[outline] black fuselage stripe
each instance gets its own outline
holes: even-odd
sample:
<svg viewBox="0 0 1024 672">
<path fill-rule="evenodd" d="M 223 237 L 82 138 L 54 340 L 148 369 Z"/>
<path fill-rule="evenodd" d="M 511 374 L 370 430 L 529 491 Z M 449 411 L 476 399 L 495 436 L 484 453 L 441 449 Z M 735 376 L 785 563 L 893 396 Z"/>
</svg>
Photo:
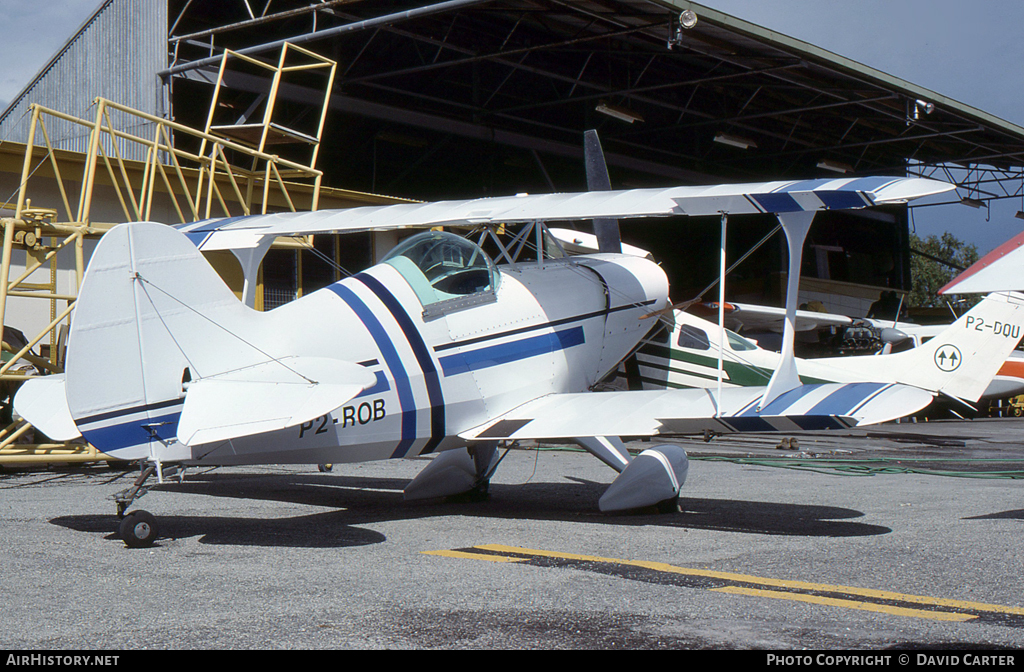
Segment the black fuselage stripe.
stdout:
<svg viewBox="0 0 1024 672">
<path fill-rule="evenodd" d="M 498 333 L 486 335 L 446 344 L 435 346 L 433 351 L 438 352 L 450 349 L 521 334 L 537 330 L 555 327 L 574 322 L 582 321 L 596 317 L 604 316 L 615 312 L 652 305 L 656 300 L 652 299 L 646 301 L 593 312 L 515 329 Z"/>
<path fill-rule="evenodd" d="M 86 424 L 138 413 L 143 412 L 150 412 L 184 404 L 184 398 L 177 398 L 151 404 L 144 404 L 102 413 L 82 418 L 75 419 L 76 424 Z"/>
<path fill-rule="evenodd" d="M 405 336 L 423 373 L 429 402 L 431 406 L 431 435 L 421 454 L 431 453 L 445 436 L 446 428 L 444 400 L 440 382 L 440 377 L 429 350 L 419 331 L 408 314 L 398 301 L 382 283 L 371 275 L 361 273 L 354 276 L 372 291 L 390 312 Z"/>
</svg>

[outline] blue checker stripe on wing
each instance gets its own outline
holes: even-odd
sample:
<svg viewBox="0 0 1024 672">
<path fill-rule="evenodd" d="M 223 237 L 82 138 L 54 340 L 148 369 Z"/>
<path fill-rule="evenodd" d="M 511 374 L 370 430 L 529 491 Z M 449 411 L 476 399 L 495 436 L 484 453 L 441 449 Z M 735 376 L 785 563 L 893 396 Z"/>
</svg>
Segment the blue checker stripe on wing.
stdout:
<svg viewBox="0 0 1024 672">
<path fill-rule="evenodd" d="M 804 209 L 792 196 L 787 193 L 763 193 L 759 194 L 751 194 L 750 197 L 763 209 L 767 212 L 779 213 L 804 211 Z"/>
<path fill-rule="evenodd" d="M 808 411 L 806 415 L 825 415 L 844 416 L 848 415 L 865 402 L 876 395 L 884 389 L 890 387 L 890 384 L 882 383 L 851 383 L 845 385 L 825 398 Z"/>
<path fill-rule="evenodd" d="M 860 208 L 870 205 L 860 193 L 856 191 L 820 191 L 814 193 L 828 209 L 845 209 Z"/>
</svg>

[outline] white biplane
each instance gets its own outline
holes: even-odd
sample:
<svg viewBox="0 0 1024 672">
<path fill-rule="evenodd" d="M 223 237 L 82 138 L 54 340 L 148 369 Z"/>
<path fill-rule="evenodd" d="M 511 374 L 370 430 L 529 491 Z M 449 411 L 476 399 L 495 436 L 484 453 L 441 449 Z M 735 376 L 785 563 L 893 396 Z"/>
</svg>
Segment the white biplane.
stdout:
<svg viewBox="0 0 1024 672">
<path fill-rule="evenodd" d="M 561 439 L 574 441 L 620 472 L 598 503 L 604 511 L 674 503 L 688 471 L 687 454 L 676 445 L 655 446 L 633 458 L 620 438 L 686 433 L 836 428 L 887 421 L 913 413 L 933 401 L 931 391 L 885 382 L 802 385 L 785 357 L 767 386 L 713 390 L 592 391 L 640 342 L 652 325 L 644 316 L 669 306 L 667 278 L 653 261 L 617 252 L 549 259 L 545 222 L 652 217 L 776 213 L 790 239 L 791 264 L 798 268 L 803 239 L 816 211 L 903 202 L 952 189 L 952 185 L 914 178 L 861 178 L 539 195 L 265 215 L 202 222 L 177 229 L 153 223 L 131 223 L 111 229 L 97 245 L 80 291 L 67 346 L 65 374 L 31 380 L 16 394 L 15 411 L 55 440 L 81 436 L 110 457 L 141 462 L 143 469 L 134 486 L 117 497 L 121 536 L 129 546 L 148 546 L 158 534 L 155 518 L 143 511 L 127 512 L 153 473 L 162 481 L 185 466 L 269 463 L 341 463 L 438 454 L 405 490 L 406 498 L 430 498 L 484 489 L 498 461 L 498 448 L 518 440 Z M 259 313 L 236 299 L 199 251 L 231 248 L 247 270 L 247 301 L 261 256 L 275 237 L 337 232 L 479 225 L 484 238 L 501 225 L 524 224 L 519 236 L 499 252 L 500 267 L 475 242 L 449 233 L 429 230 L 404 240 L 379 264 L 269 312 Z M 514 252 L 534 242 L 537 259 L 522 262 Z"/>
</svg>

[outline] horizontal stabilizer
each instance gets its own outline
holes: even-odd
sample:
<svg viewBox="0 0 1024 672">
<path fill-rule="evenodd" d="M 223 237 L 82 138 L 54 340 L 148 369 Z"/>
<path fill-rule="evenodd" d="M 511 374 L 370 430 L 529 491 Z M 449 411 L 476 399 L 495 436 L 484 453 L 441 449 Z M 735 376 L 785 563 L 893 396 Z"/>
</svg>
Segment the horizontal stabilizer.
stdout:
<svg viewBox="0 0 1024 672">
<path fill-rule="evenodd" d="M 764 387 L 743 387 L 722 389 L 720 401 L 714 389 L 682 389 L 556 394 L 541 397 L 460 435 L 470 440 L 545 439 L 570 439 L 582 436 L 650 436 L 668 434 L 692 434 L 710 431 L 725 433 L 744 432 L 799 431 L 844 428 L 890 421 L 916 412 L 931 403 L 934 395 L 923 390 L 902 385 L 875 383 L 801 385 L 779 396 L 763 409 L 756 408 L 764 392 Z"/>
<path fill-rule="evenodd" d="M 17 414 L 51 439 L 55 441 L 68 441 L 82 437 L 71 415 L 66 398 L 64 374 L 57 374 L 43 377 L 30 379 L 21 385 L 14 399 L 14 409 Z"/>
<path fill-rule="evenodd" d="M 177 431 L 177 439 L 188 446 L 221 441 L 296 426 L 333 411 L 376 382 L 375 376 L 364 367 L 340 360 L 314 357 L 287 357 L 202 379 L 189 383 Z"/>
</svg>

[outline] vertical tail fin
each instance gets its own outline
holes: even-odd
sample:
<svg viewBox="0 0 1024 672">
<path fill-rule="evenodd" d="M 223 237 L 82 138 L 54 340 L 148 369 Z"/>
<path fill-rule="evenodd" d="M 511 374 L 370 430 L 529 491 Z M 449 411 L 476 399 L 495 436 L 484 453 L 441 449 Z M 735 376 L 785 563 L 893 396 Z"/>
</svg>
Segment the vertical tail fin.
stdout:
<svg viewBox="0 0 1024 672">
<path fill-rule="evenodd" d="M 192 456 L 187 445 L 223 440 L 291 426 L 333 410 L 374 382 L 374 377 L 358 365 L 331 358 L 293 356 L 281 335 L 302 325 L 280 323 L 272 314 L 259 313 L 241 304 L 191 242 L 171 227 L 146 222 L 118 226 L 104 235 L 93 254 L 77 302 L 68 344 L 65 386 L 67 409 L 83 436 L 100 450 L 123 459 L 185 460 Z"/>
<path fill-rule="evenodd" d="M 970 402 L 979 400 L 1001 367 L 1024 335 L 1024 295 L 1013 292 L 991 293 L 941 333 L 918 347 L 901 353 L 872 357 L 858 358 L 859 373 L 866 376 L 881 375 L 885 378 Z"/>
<path fill-rule="evenodd" d="M 94 251 L 77 302 L 68 344 L 66 371 L 66 394 L 69 411 L 85 438 L 105 452 L 130 460 L 150 456 L 150 441 L 173 442 L 184 399 L 183 384 L 213 372 L 252 365 L 261 361 L 256 350 L 241 347 L 235 334 L 252 332 L 252 323 L 260 316 L 242 305 L 189 240 L 170 227 L 150 222 L 118 226 L 106 233 Z"/>
</svg>

